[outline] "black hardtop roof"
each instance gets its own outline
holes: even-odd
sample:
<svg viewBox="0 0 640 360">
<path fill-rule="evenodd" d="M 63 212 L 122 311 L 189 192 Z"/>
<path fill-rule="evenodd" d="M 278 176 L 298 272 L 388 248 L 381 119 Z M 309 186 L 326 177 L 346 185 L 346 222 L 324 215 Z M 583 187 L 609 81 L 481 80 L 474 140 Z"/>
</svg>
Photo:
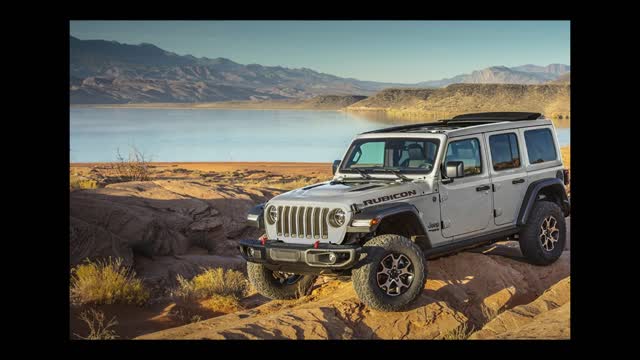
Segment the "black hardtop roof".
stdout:
<svg viewBox="0 0 640 360">
<path fill-rule="evenodd" d="M 452 130 L 464 127 L 493 123 L 509 121 L 521 121 L 534 120 L 543 118 L 542 113 L 524 112 L 486 112 L 482 113 L 472 113 L 455 116 L 450 119 L 439 120 L 432 122 L 414 124 L 390 127 L 361 133 L 364 134 L 394 132 L 414 132 L 425 131 Z"/>
<path fill-rule="evenodd" d="M 541 113 L 525 112 L 485 112 L 481 113 L 473 113 L 454 116 L 450 121 L 471 120 L 490 120 L 513 121 L 534 120 L 539 119 L 542 115 Z"/>
</svg>

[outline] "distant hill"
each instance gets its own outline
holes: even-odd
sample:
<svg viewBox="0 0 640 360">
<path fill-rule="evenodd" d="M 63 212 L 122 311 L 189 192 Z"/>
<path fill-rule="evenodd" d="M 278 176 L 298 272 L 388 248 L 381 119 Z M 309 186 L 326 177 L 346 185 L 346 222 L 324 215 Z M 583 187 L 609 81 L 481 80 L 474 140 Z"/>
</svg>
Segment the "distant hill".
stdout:
<svg viewBox="0 0 640 360">
<path fill-rule="evenodd" d="M 438 89 L 408 88 L 388 88 L 354 104 L 350 105 L 348 109 L 355 110 L 384 110 L 393 108 L 395 109 L 412 108 L 419 105 L 421 101 L 427 100 Z"/>
<path fill-rule="evenodd" d="M 322 109 L 341 109 L 368 98 L 366 96 L 348 95 L 321 95 L 305 101 L 303 105 L 304 108 L 315 109 L 321 110 Z"/>
<path fill-rule="evenodd" d="M 566 118 L 570 116 L 570 86 L 565 84 L 522 85 L 516 84 L 453 84 L 444 88 L 427 90 L 423 89 L 386 89 L 366 99 L 349 106 L 345 110 L 352 111 L 383 111 L 390 115 L 410 117 L 414 116 L 425 121 L 448 118 L 463 113 L 493 111 L 521 111 L 540 112 L 551 118 Z"/>
<path fill-rule="evenodd" d="M 243 65 L 224 58 L 210 59 L 172 53 L 151 44 L 129 45 L 113 41 L 95 40 L 81 40 L 70 36 L 70 103 L 75 104 L 93 104 L 207 102 L 237 100 L 265 100 L 295 98 L 311 98 L 315 96 L 332 94 L 345 95 L 370 95 L 381 89 L 402 84 L 372 82 L 334 76 L 304 68 L 298 69 L 264 66 L 256 64 Z"/>
<path fill-rule="evenodd" d="M 547 66 L 541 66 L 528 64 L 515 67 L 495 66 L 480 70 L 474 71 L 470 74 L 464 74 L 453 77 L 439 80 L 421 82 L 417 84 L 418 86 L 431 87 L 443 87 L 452 84 L 458 83 L 493 84 L 542 84 L 556 79 L 566 73 L 570 72 L 570 66 L 561 64 L 551 64 Z"/>
<path fill-rule="evenodd" d="M 548 83 L 565 84 L 570 83 L 570 73 L 565 73 L 557 78 L 557 79 L 551 81 Z"/>
</svg>

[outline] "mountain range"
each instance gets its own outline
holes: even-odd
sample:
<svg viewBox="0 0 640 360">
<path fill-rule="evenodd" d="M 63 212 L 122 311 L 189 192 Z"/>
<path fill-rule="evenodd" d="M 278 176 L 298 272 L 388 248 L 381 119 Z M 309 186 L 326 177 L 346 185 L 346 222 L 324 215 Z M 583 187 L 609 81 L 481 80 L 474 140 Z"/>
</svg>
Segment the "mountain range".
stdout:
<svg viewBox="0 0 640 360">
<path fill-rule="evenodd" d="M 551 64 L 547 66 L 541 66 L 529 64 L 515 67 L 497 66 L 493 66 L 480 70 L 474 71 L 470 74 L 463 74 L 452 77 L 439 80 L 422 82 L 418 83 L 417 86 L 428 87 L 442 87 L 456 83 L 473 83 L 488 84 L 492 83 L 503 84 L 541 84 L 551 82 L 570 72 L 570 66 L 561 64 Z"/>
<path fill-rule="evenodd" d="M 81 40 L 70 35 L 70 104 L 93 104 L 215 102 L 219 101 L 240 100 L 308 99 L 320 95 L 372 95 L 385 88 L 422 87 L 441 87 L 454 83 L 503 83 L 538 84 L 553 81 L 570 70 L 568 65 L 555 64 L 547 66 L 527 65 L 510 68 L 499 66 L 485 69 L 447 79 L 410 84 L 387 83 L 345 78 L 304 68 L 295 69 L 278 66 L 265 66 L 257 64 L 244 65 L 222 57 L 213 59 L 173 53 L 147 43 L 137 45 L 123 44 L 115 41 L 97 40 Z"/>
</svg>

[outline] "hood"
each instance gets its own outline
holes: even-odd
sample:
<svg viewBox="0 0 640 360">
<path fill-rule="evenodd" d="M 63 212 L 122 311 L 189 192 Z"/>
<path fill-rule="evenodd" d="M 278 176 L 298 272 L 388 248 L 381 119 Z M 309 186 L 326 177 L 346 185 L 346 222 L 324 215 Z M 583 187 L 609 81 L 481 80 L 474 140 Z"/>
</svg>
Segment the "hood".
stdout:
<svg viewBox="0 0 640 360">
<path fill-rule="evenodd" d="M 384 202 L 409 198 L 426 194 L 432 192 L 427 182 L 421 181 L 417 182 L 402 182 L 390 181 L 386 182 L 370 181 L 363 182 L 357 182 L 337 183 L 325 182 L 312 185 L 287 192 L 273 198 L 269 203 L 286 203 L 307 204 L 310 206 L 320 206 L 323 204 L 340 204 L 344 206 L 348 209 L 353 203 L 360 208 L 378 204 Z"/>
</svg>

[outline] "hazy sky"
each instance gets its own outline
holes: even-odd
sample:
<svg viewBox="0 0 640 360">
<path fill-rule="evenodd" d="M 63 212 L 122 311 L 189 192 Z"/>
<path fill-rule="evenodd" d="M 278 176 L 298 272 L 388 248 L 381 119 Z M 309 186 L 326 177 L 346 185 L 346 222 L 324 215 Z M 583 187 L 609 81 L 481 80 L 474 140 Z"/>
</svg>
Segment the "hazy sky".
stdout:
<svg viewBox="0 0 640 360">
<path fill-rule="evenodd" d="M 570 21 L 71 21 L 71 35 L 81 39 L 102 39 L 134 44 L 145 42 L 182 55 L 189 54 L 199 57 L 225 57 L 242 64 L 258 63 L 262 65 L 298 68 L 303 67 L 339 76 L 375 81 L 408 83 L 445 78 L 494 65 L 514 66 L 528 64 L 546 65 L 552 63 L 570 64 Z"/>
</svg>

